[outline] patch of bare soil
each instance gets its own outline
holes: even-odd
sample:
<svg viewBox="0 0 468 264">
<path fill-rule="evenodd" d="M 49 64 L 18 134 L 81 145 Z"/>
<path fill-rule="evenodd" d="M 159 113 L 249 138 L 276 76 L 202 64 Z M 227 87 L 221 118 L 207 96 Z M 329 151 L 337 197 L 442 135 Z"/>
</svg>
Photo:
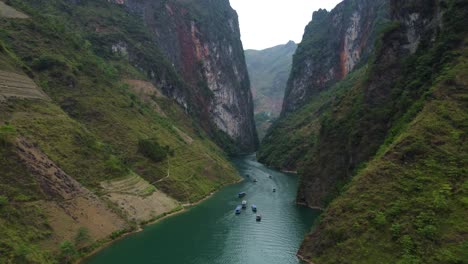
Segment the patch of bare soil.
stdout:
<svg viewBox="0 0 468 264">
<path fill-rule="evenodd" d="M 4 2 L 0 1 L 0 17 L 9 18 L 16 18 L 23 19 L 30 18 L 25 14 L 23 13 L 18 11 L 12 7 L 5 4 Z"/>
<path fill-rule="evenodd" d="M 151 83 L 146 81 L 138 80 L 125 80 L 124 82 L 128 84 L 129 85 L 131 90 L 137 95 L 139 99 L 148 104 L 158 113 L 165 117 L 166 115 L 162 109 L 156 102 L 153 98 L 164 97 L 160 90 L 159 90 Z"/>
<path fill-rule="evenodd" d="M 41 188 L 47 199 L 41 203 L 49 223 L 53 230 L 53 235 L 47 240 L 42 242 L 42 246 L 52 249 L 65 240 L 73 241 L 79 229 L 83 227 L 87 229 L 93 240 L 103 239 L 111 234 L 115 231 L 123 229 L 127 227 L 126 221 L 111 210 L 106 203 L 67 174 L 61 169 L 36 147 L 25 139 L 21 137 L 17 139 L 17 152 L 19 156 L 31 172 L 37 179 Z"/>
<path fill-rule="evenodd" d="M 102 182 L 101 185 L 106 193 L 105 197 L 115 204 L 123 211 L 127 214 L 129 219 L 139 222 L 146 222 L 164 213 L 171 211 L 179 205 L 177 201 L 171 198 L 164 193 L 158 190 L 152 185 L 136 174 L 133 174 L 123 179 Z"/>
</svg>

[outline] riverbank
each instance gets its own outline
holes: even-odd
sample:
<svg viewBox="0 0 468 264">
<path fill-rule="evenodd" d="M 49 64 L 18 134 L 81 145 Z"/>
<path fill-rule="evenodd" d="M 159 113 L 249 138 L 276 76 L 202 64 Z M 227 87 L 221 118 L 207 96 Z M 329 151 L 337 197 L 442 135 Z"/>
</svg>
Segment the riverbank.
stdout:
<svg viewBox="0 0 468 264">
<path fill-rule="evenodd" d="M 294 205 L 298 183 L 298 179 L 295 175 L 285 174 L 278 171 L 269 169 L 255 161 L 253 155 L 233 158 L 232 162 L 242 176 L 249 175 L 257 180 L 257 182 L 245 179 L 243 182 L 221 188 L 219 191 L 207 193 L 206 197 L 195 203 L 186 203 L 183 213 L 177 211 L 176 216 L 147 227 L 142 231 L 118 241 L 83 262 L 87 264 L 154 263 L 185 263 L 189 264 L 202 263 L 245 263 L 268 264 L 300 264 L 296 254 L 304 236 L 320 213 L 305 207 Z M 233 209 L 243 200 L 237 197 L 239 192 L 247 192 L 246 199 L 250 205 L 255 204 L 263 217 L 261 222 L 255 221 L 255 213 L 250 210 L 243 210 L 240 215 L 234 214 Z M 279 192 L 272 192 L 272 188 L 278 188 Z"/>
<path fill-rule="evenodd" d="M 305 259 L 302 255 L 298 254 L 296 255 L 300 260 L 300 261 L 306 264 L 316 264 L 311 261 L 306 259 Z"/>
<path fill-rule="evenodd" d="M 140 223 L 135 227 L 129 229 L 128 231 L 122 230 L 122 233 L 116 237 L 112 238 L 112 236 L 100 241 L 97 241 L 92 245 L 88 247 L 93 249 L 88 252 L 83 252 L 84 255 L 77 259 L 74 263 L 78 264 L 82 263 L 88 259 L 102 250 L 108 247 L 114 243 L 119 241 L 133 234 L 143 231 L 145 227 L 155 224 L 165 219 L 181 214 L 185 212 L 189 209 L 195 206 L 200 204 L 209 199 L 215 194 L 224 188 L 231 185 L 237 184 L 243 181 L 245 179 L 239 175 L 239 179 L 237 181 L 224 185 L 208 194 L 196 202 L 192 203 L 181 204 L 170 211 L 159 215 L 152 219 L 145 222 Z"/>
</svg>

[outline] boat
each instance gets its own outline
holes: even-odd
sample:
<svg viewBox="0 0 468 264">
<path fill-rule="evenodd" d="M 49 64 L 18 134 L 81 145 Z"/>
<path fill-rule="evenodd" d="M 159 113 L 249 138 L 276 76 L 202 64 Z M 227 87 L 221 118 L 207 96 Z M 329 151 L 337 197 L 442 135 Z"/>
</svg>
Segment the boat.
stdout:
<svg viewBox="0 0 468 264">
<path fill-rule="evenodd" d="M 253 212 L 256 212 L 257 210 L 257 208 L 255 204 L 254 203 L 251 207 Z"/>
<path fill-rule="evenodd" d="M 239 199 L 240 198 L 245 196 L 247 194 L 245 192 L 241 192 L 239 193 L 238 194 Z"/>
<path fill-rule="evenodd" d="M 245 200 L 243 200 L 242 203 L 242 208 L 245 209 L 247 205 L 247 201 Z"/>
<path fill-rule="evenodd" d="M 235 214 L 240 214 L 241 212 L 241 205 L 238 205 L 235 210 Z"/>
<path fill-rule="evenodd" d="M 257 182 L 257 180 L 255 179 L 253 179 L 253 182 Z"/>
<path fill-rule="evenodd" d="M 261 221 L 262 217 L 260 214 L 257 214 L 256 217 L 256 221 Z"/>
<path fill-rule="evenodd" d="M 273 192 L 276 192 L 276 188 L 273 188 Z"/>
</svg>

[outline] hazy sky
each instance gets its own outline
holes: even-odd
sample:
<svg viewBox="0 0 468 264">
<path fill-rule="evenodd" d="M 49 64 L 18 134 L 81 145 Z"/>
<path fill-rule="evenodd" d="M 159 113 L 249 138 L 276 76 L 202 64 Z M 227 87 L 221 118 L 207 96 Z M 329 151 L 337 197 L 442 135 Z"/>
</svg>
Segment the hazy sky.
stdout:
<svg viewBox="0 0 468 264">
<path fill-rule="evenodd" d="M 237 11 L 239 16 L 242 41 L 245 49 L 263 49 L 288 42 L 290 39 L 298 43 L 301 41 L 305 26 L 311 21 L 313 11 L 323 8 L 330 10 L 343 0 L 230 0 L 231 6 Z"/>
</svg>

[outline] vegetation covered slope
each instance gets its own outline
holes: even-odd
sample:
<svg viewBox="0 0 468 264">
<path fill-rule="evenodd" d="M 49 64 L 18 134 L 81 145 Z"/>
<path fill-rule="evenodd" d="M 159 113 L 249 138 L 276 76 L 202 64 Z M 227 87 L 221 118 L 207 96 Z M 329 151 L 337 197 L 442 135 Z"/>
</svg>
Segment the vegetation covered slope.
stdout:
<svg viewBox="0 0 468 264">
<path fill-rule="evenodd" d="M 468 44 L 465 40 L 462 56 L 441 76 L 430 90 L 430 97 L 421 110 L 403 130 L 387 145 L 382 146 L 378 153 L 363 170 L 359 172 L 345 188 L 340 196 L 331 203 L 313 232 L 306 238 L 300 250 L 302 256 L 316 263 L 464 263 L 468 257 L 468 246 L 467 239 L 468 225 L 466 221 L 468 214 L 468 146 L 467 142 L 468 120 L 468 104 L 466 100 L 468 75 Z"/>
<path fill-rule="evenodd" d="M 245 54 L 248 72 L 250 77 L 254 103 L 255 120 L 260 140 L 264 137 L 268 129 L 280 113 L 287 81 L 290 73 L 292 62 L 292 58 L 297 46 L 292 40 L 286 44 L 277 46 L 263 50 L 246 50 Z"/>
<path fill-rule="evenodd" d="M 129 13 L 121 6 L 104 1 L 81 1 L 80 5 L 65 1 L 41 1 L 13 0 L 6 3 L 28 15 L 27 19 L 0 18 L 0 70 L 31 78 L 49 97 L 42 99 L 29 99 L 18 96 L 0 97 L 0 263 L 50 263 L 71 261 L 84 252 L 90 251 L 102 241 L 112 239 L 144 222 L 161 216 L 157 214 L 144 214 L 136 218 L 128 208 L 139 210 L 138 203 L 128 205 L 128 197 L 136 197 L 146 203 L 175 199 L 181 203 L 197 201 L 224 185 L 238 180 L 237 174 L 221 149 L 211 141 L 203 129 L 173 100 L 162 95 L 160 85 L 185 85 L 155 45 L 150 45 L 152 40 L 140 17 Z M 135 184 L 135 188 L 114 188 L 119 195 L 128 195 L 119 200 L 107 187 L 116 185 L 120 182 Z M 126 49 L 108 44 L 122 38 L 134 45 Z M 176 201 L 171 207 L 158 212 L 165 214 L 181 208 Z M 139 64 L 132 64 L 128 54 L 139 54 Z M 139 65 L 151 65 L 156 69 L 149 75 Z"/>
<path fill-rule="evenodd" d="M 466 184 L 467 178 L 466 147 L 466 39 L 467 33 L 465 25 L 468 8 L 465 1 L 389 1 L 391 20 L 380 32 L 374 53 L 366 64 L 354 70 L 344 80 L 312 97 L 305 106 L 281 119 L 263 141 L 259 157 L 269 164 L 284 168 L 298 168 L 301 178 L 297 202 L 305 205 L 326 208 L 322 218 L 302 245 L 299 254 L 306 260 L 315 263 L 463 263 L 466 259 L 466 236 L 468 227 L 463 220 L 466 216 Z M 290 155 L 281 154 L 284 148 Z"/>
</svg>

